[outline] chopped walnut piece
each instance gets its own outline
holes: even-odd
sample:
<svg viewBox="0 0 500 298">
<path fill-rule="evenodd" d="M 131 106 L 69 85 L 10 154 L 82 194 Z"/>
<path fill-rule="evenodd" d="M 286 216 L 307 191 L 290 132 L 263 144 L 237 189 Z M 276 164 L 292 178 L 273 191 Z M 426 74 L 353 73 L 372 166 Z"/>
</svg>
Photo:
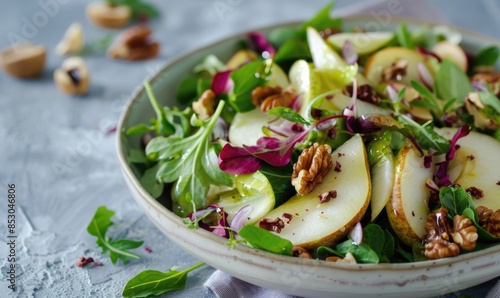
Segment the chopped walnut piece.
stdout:
<svg viewBox="0 0 500 298">
<path fill-rule="evenodd" d="M 108 57 L 115 59 L 121 59 L 133 61 L 150 59 L 156 57 L 159 52 L 160 46 L 158 42 L 152 41 L 148 38 L 152 34 L 152 30 L 146 26 L 137 26 L 126 30 L 120 35 L 109 49 L 107 53 Z"/>
<path fill-rule="evenodd" d="M 326 258 L 325 260 L 330 262 L 334 262 L 352 264 L 356 264 L 357 262 L 355 258 L 352 254 L 353 253 L 348 252 L 345 256 L 346 257 L 342 258 L 337 256 L 331 256 Z"/>
<path fill-rule="evenodd" d="M 484 197 L 484 192 L 480 189 L 476 187 L 473 186 L 466 189 L 466 192 L 470 194 L 472 198 L 476 199 L 480 199 Z M 466 157 L 470 160 L 472 160 L 474 159 L 473 155 L 472 158 L 469 158 L 469 156 Z"/>
<path fill-rule="evenodd" d="M 495 237 L 500 237 L 500 209 L 494 212 L 493 211 L 493 210 L 488 208 L 484 206 L 479 206 L 475 209 L 478 213 L 479 219 L 479 223 L 481 226 L 483 228 Z"/>
<path fill-rule="evenodd" d="M 406 74 L 407 69 L 408 65 L 408 61 L 404 59 L 400 59 L 396 61 L 389 67 L 385 68 L 382 72 L 382 80 L 385 81 L 401 81 L 402 79 Z"/>
<path fill-rule="evenodd" d="M 292 251 L 293 256 L 301 258 L 311 259 L 313 258 L 309 252 L 305 249 L 299 246 L 293 246 Z"/>
<path fill-rule="evenodd" d="M 269 231 L 272 231 L 276 233 L 280 233 L 281 231 L 285 226 L 285 224 L 283 220 L 278 217 L 277 216 L 274 220 L 266 218 L 261 219 L 261 221 L 259 223 L 259 227 L 265 229 Z"/>
<path fill-rule="evenodd" d="M 203 92 L 199 99 L 197 101 L 193 102 L 192 107 L 194 111 L 198 116 L 201 120 L 205 120 L 209 118 L 214 112 L 214 107 L 216 96 L 214 92 L 210 89 L 207 89 L 207 90 Z"/>
<path fill-rule="evenodd" d="M 325 144 L 321 145 L 315 143 L 310 147 L 305 149 L 301 154 L 293 167 L 293 173 L 291 179 L 292 184 L 300 195 L 304 195 L 309 193 L 316 188 L 315 187 L 323 182 L 323 179 L 328 173 L 333 166 L 333 160 L 331 154 L 332 150 L 330 146 Z"/>
<path fill-rule="evenodd" d="M 266 86 L 259 86 L 253 90 L 251 95 L 253 104 L 258 107 L 264 112 L 276 107 L 289 107 L 296 95 L 291 91 L 282 91 L 281 87 L 277 86 L 276 87 Z"/>
<path fill-rule="evenodd" d="M 320 200 L 320 203 L 325 203 L 330 201 L 330 199 L 333 199 L 337 197 L 337 191 L 335 190 L 330 190 L 330 191 L 323 193 L 318 196 Z"/>
<path fill-rule="evenodd" d="M 425 245 L 425 256 L 430 259 L 436 259 L 455 256 L 460 253 L 460 248 L 466 251 L 474 250 L 478 236 L 477 231 L 470 219 L 462 215 L 455 215 L 451 224 L 447 219 L 448 211 L 446 208 L 440 208 L 433 214 L 429 214 L 427 217 L 427 222 L 425 226 L 426 234 L 424 239 Z"/>
</svg>

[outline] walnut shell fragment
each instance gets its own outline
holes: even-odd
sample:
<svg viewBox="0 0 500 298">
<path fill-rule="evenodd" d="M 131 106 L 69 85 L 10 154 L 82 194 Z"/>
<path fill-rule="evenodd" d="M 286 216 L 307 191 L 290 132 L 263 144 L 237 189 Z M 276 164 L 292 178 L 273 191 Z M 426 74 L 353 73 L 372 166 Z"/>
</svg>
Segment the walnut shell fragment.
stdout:
<svg viewBox="0 0 500 298">
<path fill-rule="evenodd" d="M 90 78 L 88 70 L 83 59 L 79 57 L 70 57 L 65 60 L 60 68 L 56 69 L 54 73 L 54 80 L 58 88 L 63 92 L 70 95 L 81 95 L 86 94 L 89 88 L 90 82 Z"/>
<path fill-rule="evenodd" d="M 152 33 L 152 29 L 146 26 L 137 26 L 126 30 L 119 36 L 117 38 L 113 44 L 108 50 L 107 55 L 113 59 L 120 59 L 132 61 L 152 59 L 158 55 L 160 48 L 160 43 L 153 41 L 149 38 Z"/>
<path fill-rule="evenodd" d="M 31 78 L 39 76 L 42 72 L 45 66 L 46 58 L 46 50 L 44 46 L 31 44 L 17 44 L 0 51 L 0 64 L 6 73 L 14 77 L 21 78 Z"/>
<path fill-rule="evenodd" d="M 132 13 L 131 9 L 127 6 L 121 5 L 113 5 L 103 2 L 93 2 L 88 5 L 86 9 L 86 13 L 89 20 L 94 24 L 100 27 L 114 29 L 123 28 L 131 19 Z"/>
</svg>

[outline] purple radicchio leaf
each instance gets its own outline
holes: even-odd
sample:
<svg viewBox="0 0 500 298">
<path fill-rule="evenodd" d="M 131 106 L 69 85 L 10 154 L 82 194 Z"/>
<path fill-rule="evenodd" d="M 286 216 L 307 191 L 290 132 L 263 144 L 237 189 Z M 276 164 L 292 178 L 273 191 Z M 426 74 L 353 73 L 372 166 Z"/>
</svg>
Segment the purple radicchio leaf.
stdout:
<svg viewBox="0 0 500 298">
<path fill-rule="evenodd" d="M 440 57 L 435 53 L 423 47 L 417 47 L 417 50 L 422 54 L 425 56 L 432 57 L 436 58 L 440 63 L 442 61 L 441 57 Z"/>
<path fill-rule="evenodd" d="M 450 149 L 446 155 L 445 161 L 437 163 L 438 169 L 435 176 L 438 187 L 444 187 L 452 185 L 452 183 L 449 178 L 449 175 L 447 174 L 448 166 L 450 162 L 454 157 L 456 152 L 459 148 L 459 145 L 456 144 L 459 139 L 468 135 L 470 131 L 470 127 L 466 125 L 462 125 L 457 131 L 450 142 Z"/>
<path fill-rule="evenodd" d="M 229 225 L 227 221 L 228 214 L 224 211 L 222 207 L 214 204 L 210 204 L 206 209 L 200 210 L 195 213 L 191 213 L 186 216 L 193 222 L 199 220 L 198 224 L 200 228 L 206 230 L 222 237 L 229 238 L 229 234 L 228 231 Z M 217 222 L 213 225 L 202 220 L 204 219 L 208 219 L 213 213 L 217 213 L 216 218 Z"/>
<path fill-rule="evenodd" d="M 261 165 L 262 165 L 260 160 L 251 154 L 245 149 L 240 147 L 235 147 L 228 143 L 222 148 L 218 158 L 219 168 L 224 171 L 231 174 L 246 174 L 253 173 L 260 169 Z"/>
<path fill-rule="evenodd" d="M 263 33 L 256 31 L 252 32 L 251 31 L 248 35 L 249 37 L 256 49 L 260 54 L 264 54 L 266 51 L 270 56 L 275 55 L 276 51 L 272 45 L 268 42 L 267 38 Z"/>
<path fill-rule="evenodd" d="M 231 70 L 221 72 L 217 72 L 214 76 L 212 80 L 211 86 L 211 90 L 215 93 L 216 97 L 223 93 L 228 94 L 233 87 L 234 83 L 230 77 L 231 71 Z"/>
</svg>

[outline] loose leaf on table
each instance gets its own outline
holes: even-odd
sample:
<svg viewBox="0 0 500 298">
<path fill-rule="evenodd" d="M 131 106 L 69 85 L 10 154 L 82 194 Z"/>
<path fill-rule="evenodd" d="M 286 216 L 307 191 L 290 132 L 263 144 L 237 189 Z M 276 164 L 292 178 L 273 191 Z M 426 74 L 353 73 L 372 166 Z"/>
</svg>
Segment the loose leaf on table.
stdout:
<svg viewBox="0 0 500 298">
<path fill-rule="evenodd" d="M 221 100 L 213 116 L 205 121 L 198 120 L 193 114 L 192 123 L 199 128 L 195 133 L 188 137 L 157 137 L 150 141 L 146 147 L 146 156 L 152 161 L 162 162 L 156 174 L 156 178 L 161 181 L 167 183 L 176 181 L 173 190 L 173 198 L 186 215 L 196 209 L 205 207 L 206 203 L 206 196 L 211 184 L 216 185 L 225 185 L 230 186 L 232 182 L 231 176 L 221 170 L 218 165 L 218 161 L 216 149 L 219 148 L 216 144 L 212 142 L 211 136 L 215 125 L 224 107 L 225 102 Z"/>
<path fill-rule="evenodd" d="M 168 272 L 163 272 L 155 270 L 146 270 L 141 272 L 128 281 L 125 286 L 122 293 L 122 297 L 145 297 L 158 296 L 164 293 L 171 291 L 184 289 L 187 279 L 187 274 L 191 271 L 200 267 L 205 264 L 202 262 L 180 271 L 171 268 Z"/>
<path fill-rule="evenodd" d="M 435 79 L 435 89 L 438 97 L 446 101 L 456 99 L 458 104 L 462 105 L 464 102 L 469 92 L 473 92 L 474 90 L 467 76 L 455 63 L 448 59 L 444 59 L 442 62 Z"/>
<path fill-rule="evenodd" d="M 274 253 L 279 254 L 291 256 L 292 252 L 293 244 L 288 240 L 280 237 L 264 229 L 251 225 L 246 225 L 238 232 L 239 236 L 240 236 L 249 243 L 252 247 Z"/>
<path fill-rule="evenodd" d="M 102 248 L 102 253 L 109 252 L 110 257 L 113 264 L 115 264 L 119 258 L 125 265 L 129 260 L 129 258 L 139 259 L 138 255 L 129 252 L 130 249 L 136 248 L 142 245 L 144 241 L 136 241 L 124 239 L 121 239 L 113 241 L 105 235 L 108 229 L 114 223 L 109 219 L 116 213 L 113 211 L 108 209 L 104 206 L 100 206 L 97 210 L 88 227 L 87 228 L 88 233 L 98 238 L 96 242 L 98 246 Z"/>
<path fill-rule="evenodd" d="M 265 84 L 270 73 L 271 65 L 268 61 L 263 61 L 259 60 L 248 63 L 231 73 L 230 78 L 234 81 L 234 86 L 229 95 L 229 101 L 236 111 L 241 112 L 246 112 L 255 108 L 252 102 L 251 94 L 254 89 Z"/>
</svg>

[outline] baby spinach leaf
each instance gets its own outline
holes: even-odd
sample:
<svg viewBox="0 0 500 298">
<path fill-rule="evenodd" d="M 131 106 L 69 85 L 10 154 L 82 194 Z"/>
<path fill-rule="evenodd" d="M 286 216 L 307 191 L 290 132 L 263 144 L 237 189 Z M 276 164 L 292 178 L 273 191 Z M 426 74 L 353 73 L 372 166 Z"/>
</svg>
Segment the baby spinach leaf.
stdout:
<svg viewBox="0 0 500 298">
<path fill-rule="evenodd" d="M 448 59 L 444 59 L 442 62 L 435 79 L 435 89 L 438 97 L 446 101 L 456 98 L 458 104 L 462 105 L 469 92 L 473 92 L 474 90 L 467 76 L 455 63 Z"/>
<path fill-rule="evenodd" d="M 385 239 L 382 251 L 381 262 L 390 263 L 390 261 L 394 254 L 395 250 L 395 242 L 394 238 L 388 230 L 384 230 Z"/>
<path fill-rule="evenodd" d="M 157 163 L 156 165 L 151 168 L 147 169 L 142 176 L 140 180 L 141 184 L 148 193 L 154 198 L 158 198 L 163 192 L 164 187 L 164 183 L 159 179 L 157 177 L 157 173 L 162 166 L 164 166 L 160 163 Z"/>
<path fill-rule="evenodd" d="M 380 226 L 375 224 L 369 224 L 363 228 L 363 243 L 367 244 L 377 255 L 380 259 L 382 255 L 382 251 L 384 247 L 385 240 L 385 236 L 384 232 Z"/>
<path fill-rule="evenodd" d="M 448 213 L 450 217 L 457 215 L 461 215 L 466 208 L 475 209 L 474 204 L 470 195 L 461 187 L 456 187 L 452 186 L 450 187 L 442 187 L 439 192 L 439 196 L 440 200 L 442 206 L 448 209 Z"/>
<path fill-rule="evenodd" d="M 280 237 L 264 229 L 251 225 L 246 225 L 237 233 L 249 243 L 249 244 L 255 248 L 278 254 L 286 255 L 291 256 L 292 252 L 293 244 L 288 240 Z"/>
<path fill-rule="evenodd" d="M 256 87 L 264 85 L 270 72 L 270 63 L 261 60 L 248 63 L 231 73 L 230 76 L 234 83 L 233 89 L 230 91 L 229 101 L 236 111 L 241 112 L 246 112 L 255 108 L 252 102 L 251 93 Z"/>
<path fill-rule="evenodd" d="M 494 109 L 497 113 L 500 113 L 500 99 L 495 95 L 489 92 L 481 92 L 480 95 L 480 99 L 483 104 L 489 106 Z"/>
<path fill-rule="evenodd" d="M 282 167 L 274 167 L 264 162 L 259 171 L 265 175 L 269 181 L 273 189 L 275 196 L 275 204 L 274 208 L 284 203 L 295 194 L 295 189 L 291 182 L 291 174 L 293 171 L 291 163 L 289 165 Z"/>
<path fill-rule="evenodd" d="M 376 252 L 367 244 L 363 242 L 362 244 L 358 245 L 354 244 L 352 240 L 349 239 L 337 245 L 336 250 L 340 253 L 345 255 L 349 252 L 354 256 L 357 262 L 362 263 L 368 263 L 379 264 L 380 259 Z"/>
<path fill-rule="evenodd" d="M 100 206 L 96 211 L 90 223 L 87 228 L 87 232 L 91 235 L 97 237 L 96 244 L 102 248 L 102 253 L 109 253 L 110 259 L 114 265 L 120 259 L 124 264 L 128 263 L 130 257 L 131 258 L 139 259 L 138 255 L 129 252 L 130 249 L 136 248 L 142 245 L 144 241 L 136 241 L 124 239 L 121 239 L 113 241 L 108 237 L 105 236 L 108 229 L 114 223 L 109 219 L 116 213 L 113 211 L 108 209 L 104 206 Z"/>
<path fill-rule="evenodd" d="M 204 265 L 205 263 L 201 262 L 181 271 L 179 271 L 173 268 L 167 272 L 163 272 L 155 270 L 146 270 L 139 273 L 127 282 L 122 292 L 122 297 L 145 297 L 158 296 L 164 293 L 171 291 L 184 289 L 187 279 L 187 274 L 192 271 Z"/>
<path fill-rule="evenodd" d="M 197 94 L 198 77 L 193 75 L 188 75 L 182 79 L 177 88 L 176 94 L 176 98 L 179 103 L 183 105 L 186 105 L 192 101 L 196 98 Z"/>
<path fill-rule="evenodd" d="M 300 39 L 289 39 L 281 46 L 274 57 L 274 62 L 280 64 L 280 65 L 286 62 L 290 61 L 294 61 L 304 59 L 302 60 L 310 61 L 312 58 L 309 48 L 306 42 Z"/>
<path fill-rule="evenodd" d="M 493 45 L 492 46 L 488 46 L 480 50 L 476 55 L 473 61 L 473 69 L 479 66 L 494 66 L 496 63 L 500 55 L 500 51 L 498 47 Z"/>
</svg>

